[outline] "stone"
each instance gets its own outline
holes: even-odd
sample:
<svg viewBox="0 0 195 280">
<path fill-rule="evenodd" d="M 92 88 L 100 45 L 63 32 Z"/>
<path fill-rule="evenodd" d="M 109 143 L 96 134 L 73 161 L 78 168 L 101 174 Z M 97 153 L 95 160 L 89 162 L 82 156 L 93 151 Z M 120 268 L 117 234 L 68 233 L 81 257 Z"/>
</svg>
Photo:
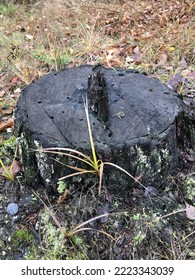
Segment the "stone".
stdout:
<svg viewBox="0 0 195 280">
<path fill-rule="evenodd" d="M 41 182 L 46 188 L 54 187 L 59 177 L 69 174 L 71 170 L 57 163 L 51 159 L 51 155 L 33 151 L 41 147 L 66 147 L 73 148 L 86 153 L 91 157 L 91 149 L 83 100 L 88 94 L 89 114 L 93 137 L 98 158 L 118 165 L 128 171 L 134 176 L 141 176 L 142 183 L 148 185 L 159 186 L 167 176 L 171 174 L 179 164 L 178 139 L 182 134 L 181 129 L 178 137 L 177 125 L 183 117 L 184 105 L 182 101 L 175 92 L 158 80 L 133 70 L 109 69 L 99 66 L 95 67 L 86 65 L 81 67 L 67 68 L 59 72 L 53 72 L 32 83 L 23 90 L 19 99 L 15 113 L 15 134 L 19 138 L 21 155 L 23 163 L 26 182 L 34 188 Z M 105 170 L 104 183 L 114 191 L 123 190 L 129 190 L 133 181 L 119 170 L 109 166 Z M 91 177 L 95 175 L 83 175 L 83 179 Z"/>
<path fill-rule="evenodd" d="M 15 203 L 9 203 L 7 206 L 7 213 L 12 216 L 15 216 L 18 212 L 19 206 Z"/>
</svg>

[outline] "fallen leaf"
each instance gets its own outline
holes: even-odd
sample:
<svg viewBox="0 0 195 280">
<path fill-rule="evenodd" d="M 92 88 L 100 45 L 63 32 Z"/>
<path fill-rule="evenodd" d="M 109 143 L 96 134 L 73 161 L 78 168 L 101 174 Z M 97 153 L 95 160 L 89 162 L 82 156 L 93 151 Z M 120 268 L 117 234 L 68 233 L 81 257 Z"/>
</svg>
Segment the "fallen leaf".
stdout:
<svg viewBox="0 0 195 280">
<path fill-rule="evenodd" d="M 134 59 L 132 57 L 128 56 L 126 58 L 126 63 L 133 63 L 134 61 Z"/>
<path fill-rule="evenodd" d="M 183 78 L 181 74 L 179 73 L 177 73 L 171 77 L 167 83 L 167 86 L 173 90 L 173 91 L 177 91 L 178 87 L 183 83 Z"/>
<path fill-rule="evenodd" d="M 11 165 L 11 169 L 12 173 L 14 176 L 21 171 L 22 171 L 22 166 L 21 162 L 15 159 L 14 159 Z"/>
<path fill-rule="evenodd" d="M 2 131 L 7 128 L 9 127 L 13 127 L 14 125 L 14 121 L 11 117 L 10 119 L 1 123 L 0 124 L 0 131 Z"/>
<path fill-rule="evenodd" d="M 187 75 L 187 77 L 191 79 L 195 79 L 195 71 L 190 71 Z"/>
<path fill-rule="evenodd" d="M 163 53 L 165 54 L 161 54 L 161 56 L 160 56 L 158 64 L 155 66 L 160 67 L 166 66 L 167 62 L 167 54 Z"/>
<path fill-rule="evenodd" d="M 185 156 L 185 159 L 189 162 L 194 162 L 195 161 L 195 157 L 192 156 L 188 154 Z"/>
<path fill-rule="evenodd" d="M 20 82 L 20 78 L 16 75 L 14 76 L 13 76 L 11 80 L 9 85 L 9 89 L 13 88 L 18 82 L 19 80 Z"/>
<path fill-rule="evenodd" d="M 138 54 L 140 53 L 140 48 L 141 47 L 137 46 L 133 49 L 133 53 Z"/>
<path fill-rule="evenodd" d="M 13 109 L 6 109 L 8 110 L 3 110 L 3 114 L 5 115 L 9 115 L 13 113 Z"/>
<path fill-rule="evenodd" d="M 1 165 L 2 167 L 0 169 L 0 174 L 5 177 L 11 180 L 14 180 L 15 175 L 21 171 L 22 171 L 22 165 L 20 161 L 15 160 L 15 158 L 14 158 L 11 165 L 9 166 L 4 165 L 1 159 Z"/>
<path fill-rule="evenodd" d="M 191 205 L 186 202 L 185 201 L 186 209 L 186 214 L 187 218 L 191 220 L 195 220 L 195 207 Z"/>
<path fill-rule="evenodd" d="M 105 51 L 106 51 L 106 55 L 111 56 L 116 55 L 120 53 L 120 49 L 119 48 L 115 46 L 110 46 L 112 47 L 107 47 Z"/>
<path fill-rule="evenodd" d="M 187 62 L 186 62 L 185 58 L 182 58 L 178 65 L 183 68 L 187 68 L 188 66 Z"/>
<path fill-rule="evenodd" d="M 1 90 L 0 93 L 0 98 L 4 96 L 5 92 L 5 90 Z"/>
</svg>

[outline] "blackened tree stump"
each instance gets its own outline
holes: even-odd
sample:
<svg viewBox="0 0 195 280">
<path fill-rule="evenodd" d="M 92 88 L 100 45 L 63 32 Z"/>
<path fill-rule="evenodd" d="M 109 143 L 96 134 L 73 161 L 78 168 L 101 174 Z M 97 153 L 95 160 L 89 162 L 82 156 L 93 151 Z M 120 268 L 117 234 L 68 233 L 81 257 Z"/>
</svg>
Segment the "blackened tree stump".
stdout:
<svg viewBox="0 0 195 280">
<path fill-rule="evenodd" d="M 70 147 L 91 155 L 90 144 L 84 107 L 83 100 L 88 93 L 90 121 L 97 154 L 100 159 L 117 164 L 135 176 L 142 174 L 142 184 L 159 186 L 165 178 L 173 172 L 178 165 L 178 142 L 183 132 L 176 127 L 183 119 L 184 104 L 176 93 L 156 79 L 133 71 L 106 69 L 102 67 L 83 66 L 78 68 L 66 69 L 60 72 L 48 74 L 24 89 L 19 99 L 15 115 L 15 131 L 20 140 L 20 148 L 24 169 L 24 173 L 27 184 L 34 186 L 41 183 L 47 187 L 55 187 L 58 177 L 71 173 L 70 169 L 60 165 L 51 159 L 50 155 L 32 151 L 40 147 Z M 112 168 L 107 168 L 104 183 L 111 189 L 130 190 L 132 182 L 126 175 Z M 85 181 L 86 176 L 83 175 L 81 179 Z M 90 175 L 95 180 L 99 180 Z"/>
</svg>

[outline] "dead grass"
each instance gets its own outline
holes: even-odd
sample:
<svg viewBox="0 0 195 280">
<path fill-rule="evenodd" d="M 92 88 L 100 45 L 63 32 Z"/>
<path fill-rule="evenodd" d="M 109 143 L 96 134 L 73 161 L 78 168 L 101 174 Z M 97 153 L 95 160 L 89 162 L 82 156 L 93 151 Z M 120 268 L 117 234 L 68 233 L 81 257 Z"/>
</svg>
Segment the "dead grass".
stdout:
<svg viewBox="0 0 195 280">
<path fill-rule="evenodd" d="M 195 7 L 193 0 L 185 1 L 142 1 L 138 0 L 133 3 L 126 1 L 79 1 L 73 0 L 65 1 L 61 0 L 53 1 L 39 1 L 29 7 L 22 5 L 12 5 L 12 11 L 1 16 L 1 38 L 0 42 L 2 51 L 0 55 L 1 61 L 1 70 L 7 71 L 21 76 L 25 83 L 29 83 L 34 77 L 39 78 L 44 73 L 53 69 L 59 70 L 68 64 L 71 66 L 86 63 L 92 64 L 100 62 L 107 66 L 134 67 L 143 68 L 148 71 L 155 70 L 160 61 L 161 63 L 160 67 L 168 68 L 168 75 L 175 70 L 182 58 L 185 58 L 188 64 L 194 64 L 194 53 L 195 21 L 193 16 Z M 108 48 L 118 48 L 119 52 L 118 57 L 112 52 L 106 53 Z M 137 47 L 141 59 L 136 60 L 134 50 Z M 162 60 L 163 54 L 166 60 L 162 66 Z"/>
</svg>

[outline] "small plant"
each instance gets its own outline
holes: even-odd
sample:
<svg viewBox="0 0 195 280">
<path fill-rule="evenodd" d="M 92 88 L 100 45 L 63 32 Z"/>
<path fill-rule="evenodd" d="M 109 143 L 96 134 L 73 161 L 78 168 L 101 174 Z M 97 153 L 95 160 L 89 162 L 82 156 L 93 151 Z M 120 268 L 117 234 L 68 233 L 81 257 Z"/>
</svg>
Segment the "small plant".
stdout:
<svg viewBox="0 0 195 280">
<path fill-rule="evenodd" d="M 13 181 L 15 177 L 15 174 L 21 170 L 21 168 L 19 171 L 19 162 L 15 160 L 17 151 L 16 146 L 16 140 L 15 136 L 13 136 L 6 140 L 2 141 L 2 143 L 0 143 L 1 150 L 0 155 L 0 177 L 3 177 L 11 181 Z M 8 164 L 8 160 L 7 153 L 8 155 L 10 151 L 13 152 L 15 151 L 14 159 L 12 161 L 10 165 L 9 166 L 10 161 L 10 159 Z M 6 161 L 1 159 L 5 157 L 6 157 Z"/>
<path fill-rule="evenodd" d="M 1 176 L 11 181 L 14 181 L 13 166 L 13 165 L 8 166 L 4 165 L 3 161 L 2 160 L 1 158 L 0 161 L 0 166 L 1 164 L 0 172 L 0 176 Z"/>
<path fill-rule="evenodd" d="M 87 155 L 77 150 L 69 148 L 44 148 L 38 150 L 38 151 L 47 153 L 63 155 L 77 160 L 84 163 L 90 167 L 92 169 L 87 169 L 81 168 L 77 166 L 68 165 L 63 163 L 58 160 L 54 159 L 56 161 L 60 163 L 73 170 L 78 171 L 71 174 L 65 176 L 58 179 L 59 181 L 64 180 L 71 177 L 88 173 L 91 173 L 99 176 L 99 195 L 101 192 L 102 182 L 103 176 L 104 166 L 107 165 L 113 166 L 126 174 L 144 188 L 146 187 L 142 184 L 134 177 L 128 172 L 121 167 L 113 163 L 109 162 L 103 162 L 102 160 L 98 159 L 97 158 L 93 139 L 88 110 L 88 103 L 87 96 L 85 101 L 83 97 L 83 99 L 86 117 L 91 148 L 92 158 L 91 158 Z"/>
<path fill-rule="evenodd" d="M 72 61 L 72 58 L 67 54 L 63 54 L 59 53 L 55 50 L 51 51 L 48 53 L 44 50 L 40 50 L 39 52 L 38 50 L 34 52 L 33 57 L 34 57 L 39 61 L 43 63 L 47 63 L 47 64 L 55 67 L 56 71 L 64 67 L 70 62 Z"/>
<path fill-rule="evenodd" d="M 15 157 L 14 158 L 10 166 L 5 165 L 1 158 L 0 159 L 0 177 L 3 177 L 11 181 L 14 181 L 16 174 L 22 170 L 22 166 L 20 162 L 21 161 L 16 160 Z"/>
<path fill-rule="evenodd" d="M 95 148 L 93 140 L 91 128 L 89 118 L 88 107 L 88 103 L 86 98 L 86 102 L 84 99 L 84 104 L 87 122 L 90 141 L 92 155 L 92 159 L 87 155 L 81 152 L 74 149 L 68 148 L 47 148 L 39 150 L 39 151 L 49 153 L 63 155 L 77 160 L 84 163 L 92 169 L 87 169 L 76 167 L 78 166 L 73 166 L 66 164 L 64 165 L 67 166 L 67 167 L 77 171 L 77 172 L 67 175 L 63 177 L 59 178 L 59 181 L 64 180 L 70 177 L 76 176 L 77 175 L 81 175 L 86 173 L 90 173 L 98 175 L 100 178 L 100 184 L 102 180 L 102 174 L 100 174 L 104 171 L 102 170 L 103 164 L 102 166 L 102 161 L 97 159 Z M 59 163 L 63 164 L 63 163 L 57 160 Z M 99 190 L 100 192 L 101 188 L 101 186 Z"/>
<path fill-rule="evenodd" d="M 73 229 L 69 230 L 67 230 L 63 227 L 62 227 L 60 223 L 56 217 L 52 210 L 49 209 L 49 208 L 40 197 L 37 193 L 34 193 L 40 200 L 43 204 L 49 215 L 55 224 L 63 235 L 65 240 L 74 238 L 75 234 L 79 233 L 79 232 L 88 230 L 95 231 L 99 233 L 101 233 L 105 235 L 113 240 L 115 240 L 115 238 L 106 232 L 102 230 L 98 230 L 90 227 L 83 227 L 86 225 L 91 223 L 96 220 L 100 219 L 109 215 L 108 213 L 102 214 L 87 220 L 88 221 L 83 222 L 78 225 L 76 225 Z"/>
<path fill-rule="evenodd" d="M 101 233 L 105 235 L 113 240 L 115 240 L 115 238 L 106 232 L 102 230 L 98 230 L 90 227 L 82 227 L 85 226 L 87 224 L 88 224 L 98 219 L 100 219 L 104 217 L 108 216 L 108 214 L 103 214 L 98 216 L 97 216 L 86 221 L 76 226 L 71 230 L 65 233 L 65 238 L 72 238 L 72 236 L 73 236 L 79 232 L 89 230 L 95 231 Z"/>
</svg>

